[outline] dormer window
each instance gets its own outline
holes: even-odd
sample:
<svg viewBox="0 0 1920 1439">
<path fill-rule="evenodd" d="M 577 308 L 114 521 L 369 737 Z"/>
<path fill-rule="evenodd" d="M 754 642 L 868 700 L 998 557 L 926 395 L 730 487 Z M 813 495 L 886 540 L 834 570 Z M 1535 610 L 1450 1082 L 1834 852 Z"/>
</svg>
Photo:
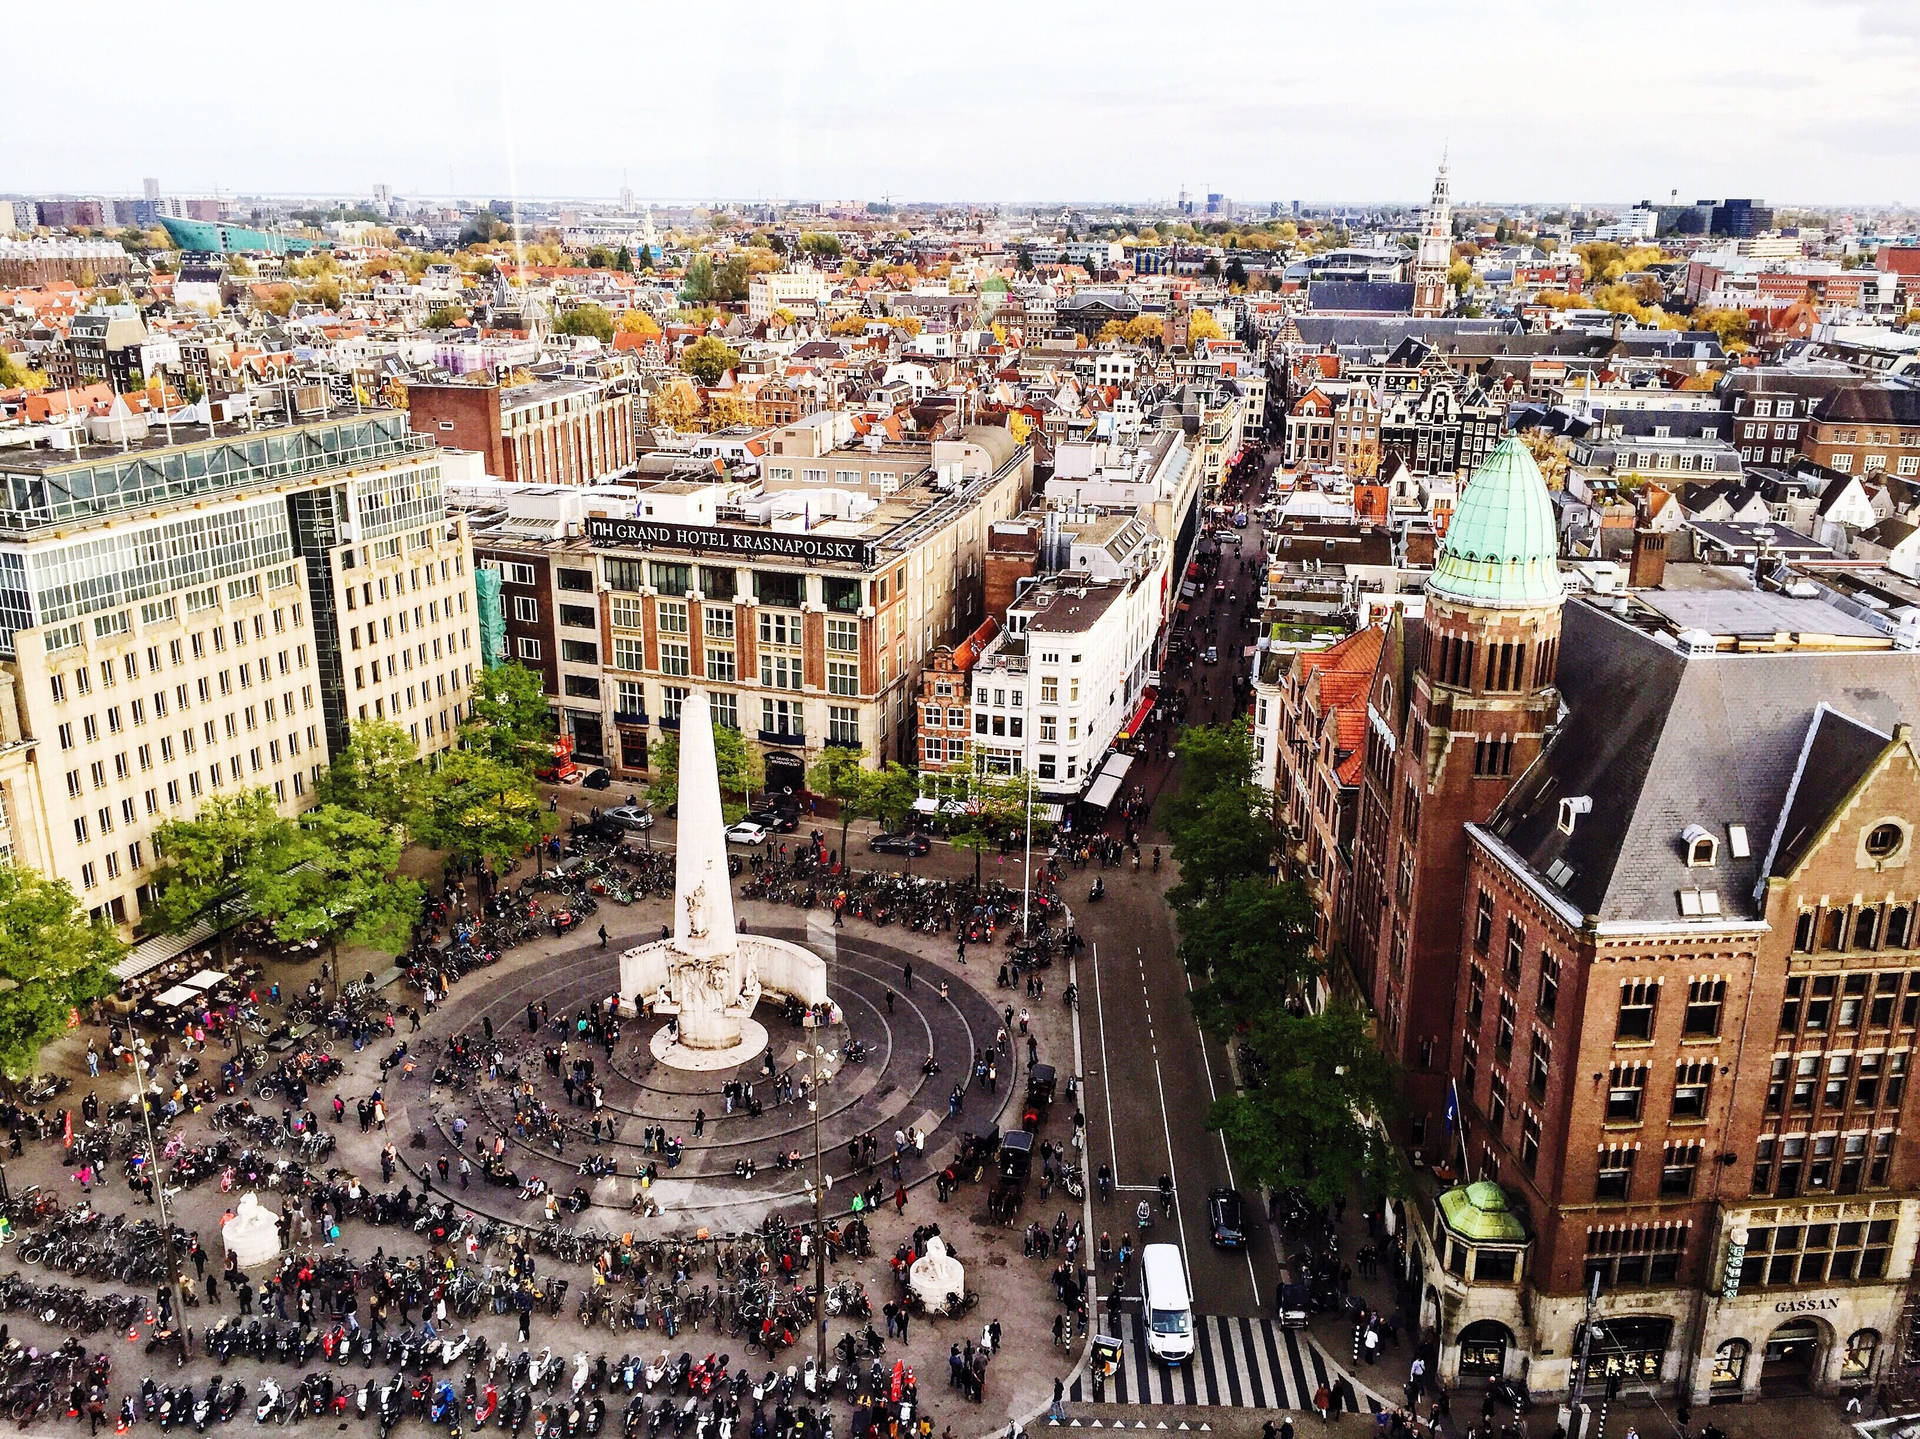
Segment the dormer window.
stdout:
<svg viewBox="0 0 1920 1439">
<path fill-rule="evenodd" d="M 1589 813 L 1592 807 L 1592 799 L 1588 796 L 1563 797 L 1559 804 L 1558 827 L 1563 834 L 1572 835 L 1578 816 Z"/>
<path fill-rule="evenodd" d="M 1685 847 L 1688 867 L 1712 867 L 1717 860 L 1718 840 L 1702 826 L 1690 825 L 1683 833 L 1682 839 Z"/>
</svg>

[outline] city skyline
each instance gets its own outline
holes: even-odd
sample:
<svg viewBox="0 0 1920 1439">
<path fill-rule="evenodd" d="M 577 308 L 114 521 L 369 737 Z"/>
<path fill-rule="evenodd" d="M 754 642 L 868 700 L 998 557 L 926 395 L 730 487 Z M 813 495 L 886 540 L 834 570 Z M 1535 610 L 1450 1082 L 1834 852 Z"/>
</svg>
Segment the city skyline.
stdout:
<svg viewBox="0 0 1920 1439">
<path fill-rule="evenodd" d="M 1328 203 L 1417 203 L 1445 150 L 1459 196 L 1530 195 L 1552 204 L 1755 194 L 1776 204 L 1898 206 L 1892 179 L 1920 128 L 1920 102 L 1904 79 L 1920 55 L 1920 19 L 1892 1 L 1700 0 L 1664 17 L 1659 44 L 1622 65 L 1581 63 L 1600 38 L 1569 14 L 1541 14 L 1516 0 L 1483 7 L 1388 2 L 1362 50 L 1324 11 L 1242 10 L 1211 34 L 1171 48 L 1123 6 L 1104 27 L 989 4 L 958 34 L 925 16 L 891 17 L 875 34 L 856 13 L 735 6 L 727 49 L 700 63 L 712 40 L 684 16 L 609 16 L 529 34 L 507 13 L 430 2 L 415 11 L 419 27 L 463 38 L 439 73 L 404 75 L 377 64 L 320 69 L 325 91 L 289 105 L 287 76 L 257 57 L 296 54 L 310 39 L 292 13 L 250 13 L 244 42 L 109 26 L 90 65 L 25 73 L 16 92 L 26 112 L 61 115 L 61 144 L 14 157 L 0 183 L 11 190 L 138 192 L 143 175 L 161 175 L 172 193 L 361 194 L 382 183 L 401 196 L 558 197 L 664 196 L 1032 203 L 1164 203 L 1184 189 L 1264 200 L 1332 196 Z M 129 70 L 179 77 L 226 57 L 215 81 L 162 90 L 164 146 L 138 140 L 155 98 L 122 84 Z M 586 41 L 593 56 L 636 54 L 631 77 L 617 59 L 600 82 L 583 68 Z M 371 6 L 348 4 L 339 14 L 349 28 L 381 17 Z"/>
</svg>

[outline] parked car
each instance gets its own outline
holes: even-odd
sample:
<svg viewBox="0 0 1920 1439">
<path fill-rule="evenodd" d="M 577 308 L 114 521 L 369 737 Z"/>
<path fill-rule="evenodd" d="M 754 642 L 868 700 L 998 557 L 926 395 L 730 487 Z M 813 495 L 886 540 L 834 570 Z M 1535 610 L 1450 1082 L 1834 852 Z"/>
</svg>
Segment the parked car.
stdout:
<svg viewBox="0 0 1920 1439">
<path fill-rule="evenodd" d="M 750 845 L 759 845 L 766 842 L 769 832 L 765 827 L 753 821 L 744 820 L 726 828 L 724 835 L 726 842 L 734 844 Z"/>
<path fill-rule="evenodd" d="M 1246 1243 L 1244 1208 L 1242 1198 L 1235 1189 L 1228 1188 L 1216 1188 L 1209 1191 L 1207 1198 L 1207 1212 L 1211 1238 L 1214 1245 L 1224 1248 L 1238 1248 Z"/>
<path fill-rule="evenodd" d="M 770 808 L 763 808 L 749 812 L 745 817 L 746 820 L 755 823 L 772 832 L 786 833 L 796 831 L 800 822 L 797 812 Z"/>
<path fill-rule="evenodd" d="M 916 856 L 926 855 L 930 850 L 931 842 L 926 835 L 914 832 L 876 834 L 870 842 L 870 850 L 874 852 Z"/>
<path fill-rule="evenodd" d="M 636 805 L 620 805 L 603 811 L 603 817 L 629 830 L 643 830 L 651 828 L 655 819 L 647 808 Z"/>
<path fill-rule="evenodd" d="M 1203 662 L 1207 664 L 1213 664 L 1217 663 L 1219 657 L 1217 647 L 1209 645 L 1205 650 L 1203 656 Z"/>
<path fill-rule="evenodd" d="M 603 767 L 596 767 L 587 773 L 583 781 L 583 786 L 588 789 L 597 790 L 604 790 L 610 788 L 612 780 L 609 769 Z"/>
</svg>

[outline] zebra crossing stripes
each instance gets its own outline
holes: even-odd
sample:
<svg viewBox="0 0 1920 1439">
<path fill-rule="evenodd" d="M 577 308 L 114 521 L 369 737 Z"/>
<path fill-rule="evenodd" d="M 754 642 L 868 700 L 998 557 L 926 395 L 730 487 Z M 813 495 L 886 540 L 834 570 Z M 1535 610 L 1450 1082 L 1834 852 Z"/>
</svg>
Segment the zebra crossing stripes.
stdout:
<svg viewBox="0 0 1920 1439">
<path fill-rule="evenodd" d="M 1096 1402 L 1090 1377 L 1084 1375 L 1071 1386 L 1068 1397 L 1074 1403 L 1200 1405 L 1309 1411 L 1313 1393 L 1323 1383 L 1331 1390 L 1337 1377 L 1312 1339 L 1299 1331 L 1284 1329 L 1267 1318 L 1195 1314 L 1195 1353 L 1184 1365 L 1167 1365 L 1150 1355 L 1143 1318 L 1138 1312 L 1127 1315 L 1121 1331 L 1122 1353 L 1115 1373 Z M 1380 1401 L 1363 1389 L 1357 1396 L 1370 1412 L 1380 1411 Z"/>
</svg>

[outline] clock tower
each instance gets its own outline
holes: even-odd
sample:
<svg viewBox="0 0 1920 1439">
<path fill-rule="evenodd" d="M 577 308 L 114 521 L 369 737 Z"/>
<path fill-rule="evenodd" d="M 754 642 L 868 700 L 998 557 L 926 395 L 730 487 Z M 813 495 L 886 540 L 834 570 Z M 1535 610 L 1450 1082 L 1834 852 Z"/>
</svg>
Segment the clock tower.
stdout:
<svg viewBox="0 0 1920 1439">
<path fill-rule="evenodd" d="M 1451 217 L 1447 164 L 1444 160 L 1438 171 L 1416 252 L 1413 271 L 1414 294 L 1412 312 L 1415 317 L 1435 317 L 1444 314 L 1448 301 L 1448 273 L 1452 258 Z"/>
</svg>

